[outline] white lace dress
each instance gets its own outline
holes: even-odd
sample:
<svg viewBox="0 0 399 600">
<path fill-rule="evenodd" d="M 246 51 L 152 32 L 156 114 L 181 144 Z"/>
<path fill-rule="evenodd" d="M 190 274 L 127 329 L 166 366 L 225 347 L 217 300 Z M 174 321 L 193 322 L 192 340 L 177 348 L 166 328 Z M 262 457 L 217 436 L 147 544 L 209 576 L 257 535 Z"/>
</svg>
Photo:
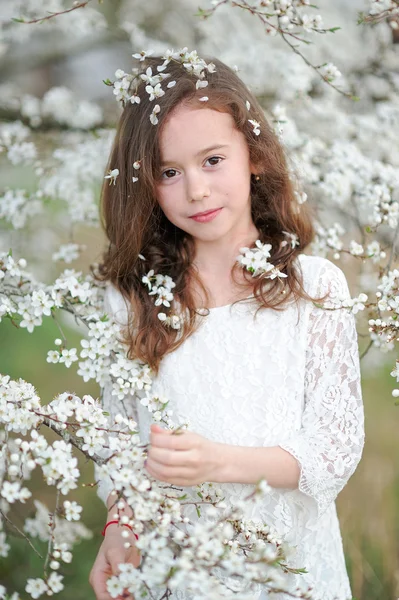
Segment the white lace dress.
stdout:
<svg viewBox="0 0 399 600">
<path fill-rule="evenodd" d="M 214 441 L 235 445 L 259 447 L 279 446 L 293 455 L 300 465 L 301 473 L 298 490 L 274 489 L 261 506 L 247 516 L 273 525 L 294 550 L 289 564 L 294 567 L 305 567 L 309 573 L 293 577 L 314 587 L 314 600 L 348 600 L 352 598 L 344 558 L 341 535 L 334 500 L 353 473 L 361 457 L 364 436 L 358 348 L 354 317 L 346 310 L 324 310 L 301 300 L 299 310 L 294 302 L 282 312 L 262 308 L 254 321 L 255 306 L 246 303 L 212 308 L 198 330 L 173 353 L 165 356 L 153 385 L 153 392 L 169 399 L 175 416 L 190 422 L 190 429 Z M 314 297 L 331 290 L 331 298 L 350 297 L 344 273 L 327 259 L 301 254 L 298 258 L 304 277 L 305 289 Z M 114 287 L 109 287 L 107 293 L 108 310 L 123 322 L 126 317 L 126 304 Z M 133 402 L 129 409 L 139 424 L 141 440 L 148 441 L 150 418 L 146 408 Z M 227 501 L 247 496 L 252 486 L 238 484 L 221 484 Z M 107 410 L 113 414 L 121 411 L 118 401 L 105 389 L 104 402 Z M 107 481 L 101 481 L 98 494 L 105 501 L 110 491 Z M 273 595 L 274 600 L 288 600 L 287 595 Z M 193 598 L 183 592 L 173 598 Z M 255 598 L 267 598 L 264 592 Z"/>
</svg>

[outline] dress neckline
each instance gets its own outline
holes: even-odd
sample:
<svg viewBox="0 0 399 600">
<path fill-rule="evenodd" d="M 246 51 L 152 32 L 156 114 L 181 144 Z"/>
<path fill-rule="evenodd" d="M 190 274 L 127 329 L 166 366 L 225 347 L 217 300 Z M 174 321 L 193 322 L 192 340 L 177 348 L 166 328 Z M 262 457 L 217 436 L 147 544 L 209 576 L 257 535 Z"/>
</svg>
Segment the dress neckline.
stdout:
<svg viewBox="0 0 399 600">
<path fill-rule="evenodd" d="M 210 312 L 228 308 L 232 306 L 237 303 L 238 304 L 246 300 L 248 300 L 254 297 L 254 295 L 252 294 L 244 298 L 238 300 L 229 304 L 213 307 L 207 308 L 203 308 L 203 310 L 209 310 Z"/>
</svg>

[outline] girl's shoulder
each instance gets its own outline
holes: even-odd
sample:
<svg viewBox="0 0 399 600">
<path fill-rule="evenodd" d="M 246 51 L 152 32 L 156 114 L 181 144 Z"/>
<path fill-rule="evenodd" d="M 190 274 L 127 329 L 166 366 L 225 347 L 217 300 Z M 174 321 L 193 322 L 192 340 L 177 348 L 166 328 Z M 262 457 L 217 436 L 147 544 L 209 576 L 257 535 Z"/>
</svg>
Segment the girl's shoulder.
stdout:
<svg viewBox="0 0 399 600">
<path fill-rule="evenodd" d="M 305 290 L 311 296 L 322 295 L 330 291 L 334 291 L 336 295 L 343 298 L 349 296 L 348 283 L 345 275 L 342 269 L 325 257 L 302 254 L 298 254 L 297 259 L 302 276 Z"/>
</svg>

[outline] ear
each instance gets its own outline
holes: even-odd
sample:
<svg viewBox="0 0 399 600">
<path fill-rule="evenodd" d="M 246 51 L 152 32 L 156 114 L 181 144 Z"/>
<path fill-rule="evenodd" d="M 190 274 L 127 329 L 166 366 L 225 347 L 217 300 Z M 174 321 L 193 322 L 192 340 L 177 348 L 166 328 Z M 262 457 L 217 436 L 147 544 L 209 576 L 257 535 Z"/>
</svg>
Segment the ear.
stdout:
<svg viewBox="0 0 399 600">
<path fill-rule="evenodd" d="M 251 175 L 256 176 L 260 175 L 261 174 L 261 170 L 260 166 L 252 163 L 250 163 L 250 169 Z"/>
</svg>

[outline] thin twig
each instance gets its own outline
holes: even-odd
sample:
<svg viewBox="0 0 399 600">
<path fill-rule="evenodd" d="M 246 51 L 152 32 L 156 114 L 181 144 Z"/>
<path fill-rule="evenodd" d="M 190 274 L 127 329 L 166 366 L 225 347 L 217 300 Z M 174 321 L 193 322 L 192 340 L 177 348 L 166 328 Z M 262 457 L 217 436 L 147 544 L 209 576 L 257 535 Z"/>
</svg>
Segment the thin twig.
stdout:
<svg viewBox="0 0 399 600">
<path fill-rule="evenodd" d="M 26 24 L 30 24 L 41 23 L 45 21 L 49 20 L 57 16 L 68 13 L 80 8 L 84 8 L 88 3 L 93 0 L 86 0 L 79 3 L 75 2 L 73 7 L 64 10 L 56 13 L 51 13 L 47 16 L 34 19 L 27 21 L 23 19 L 12 19 L 16 22 Z"/>
<path fill-rule="evenodd" d="M 363 358 L 368 352 L 373 345 L 373 341 L 371 340 L 363 352 L 360 354 L 359 359 L 359 360 L 363 359 Z"/>
<path fill-rule="evenodd" d="M 48 577 L 47 570 L 54 543 L 54 532 L 56 525 L 56 516 L 59 510 L 59 506 L 60 490 L 57 490 L 55 508 L 53 513 L 49 513 L 50 521 L 50 526 L 49 539 L 47 553 L 43 569 L 44 570 L 45 580 Z"/>
<path fill-rule="evenodd" d="M 7 516 L 0 508 L 0 513 L 1 515 L 9 525 L 15 529 L 19 534 L 19 535 L 25 539 L 34 551 L 42 560 L 44 558 L 43 557 L 35 547 L 31 541 L 24 532 L 19 529 Z"/>
<path fill-rule="evenodd" d="M 329 80 L 326 76 L 321 73 L 320 68 L 312 64 L 305 56 L 288 38 L 291 38 L 302 43 L 310 43 L 298 35 L 290 31 L 286 31 L 279 26 L 272 23 L 268 18 L 276 16 L 279 22 L 279 15 L 268 15 L 261 12 L 249 4 L 248 4 L 247 0 L 231 1 L 232 6 L 246 10 L 259 19 L 263 25 L 273 29 L 281 36 L 283 40 L 309 67 L 315 71 L 322 80 L 336 91 L 345 97 L 353 100 L 356 98 L 351 93 L 343 91 Z M 207 18 L 217 10 L 221 6 L 227 3 L 230 0 L 224 0 L 206 12 L 200 13 L 203 17 Z M 316 30 L 319 34 L 330 32 L 326 30 Z"/>
</svg>

